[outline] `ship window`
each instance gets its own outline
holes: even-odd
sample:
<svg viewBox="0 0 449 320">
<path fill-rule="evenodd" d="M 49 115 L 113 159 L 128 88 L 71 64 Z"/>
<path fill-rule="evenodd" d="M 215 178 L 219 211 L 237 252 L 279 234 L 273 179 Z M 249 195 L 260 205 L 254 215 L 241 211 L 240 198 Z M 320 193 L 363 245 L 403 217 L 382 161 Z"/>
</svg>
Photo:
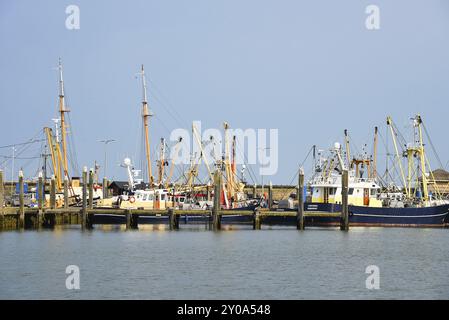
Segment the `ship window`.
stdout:
<svg viewBox="0 0 449 320">
<path fill-rule="evenodd" d="M 329 188 L 329 195 L 335 195 L 336 191 L 337 188 Z"/>
<path fill-rule="evenodd" d="M 354 188 L 349 188 L 348 190 L 348 194 L 351 195 L 354 193 Z"/>
<path fill-rule="evenodd" d="M 165 194 L 162 194 L 161 197 L 161 201 L 165 200 Z"/>
<path fill-rule="evenodd" d="M 143 199 L 141 200 L 146 201 L 147 199 L 147 194 L 145 194 L 144 196 L 143 194 Z"/>
<path fill-rule="evenodd" d="M 148 199 L 149 201 L 153 201 L 154 198 L 153 195 L 149 195 Z"/>
<path fill-rule="evenodd" d="M 373 196 L 377 194 L 377 189 L 371 189 L 371 195 Z"/>
</svg>

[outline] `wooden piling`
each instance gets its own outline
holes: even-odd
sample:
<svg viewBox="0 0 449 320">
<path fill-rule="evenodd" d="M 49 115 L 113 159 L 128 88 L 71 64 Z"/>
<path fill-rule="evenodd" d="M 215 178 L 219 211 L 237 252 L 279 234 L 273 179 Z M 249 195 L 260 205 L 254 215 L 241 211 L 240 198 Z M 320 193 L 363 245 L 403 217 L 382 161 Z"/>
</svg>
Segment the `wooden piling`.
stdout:
<svg viewBox="0 0 449 320">
<path fill-rule="evenodd" d="M 297 212 L 297 229 L 300 230 L 304 230 L 305 226 L 304 221 L 304 172 L 303 168 L 300 168 L 299 171 L 298 185 L 297 192 L 298 205 Z"/>
<path fill-rule="evenodd" d="M 349 220 L 348 199 L 348 170 L 343 170 L 342 175 L 342 204 L 340 224 L 340 229 L 344 231 L 348 231 L 349 229 Z"/>
<path fill-rule="evenodd" d="M 38 201 L 37 199 L 38 206 L 37 221 L 35 227 L 38 228 L 43 225 L 43 221 L 44 201 L 45 194 L 44 191 L 44 184 L 42 172 L 39 172 L 38 177 L 37 191 L 37 195 Z"/>
<path fill-rule="evenodd" d="M 50 207 L 51 209 L 55 209 L 56 207 L 56 182 L 55 177 L 53 174 L 50 181 Z"/>
<path fill-rule="evenodd" d="M 83 182 L 82 191 L 82 205 L 81 222 L 82 228 L 84 228 L 88 225 L 87 206 L 87 167 L 83 167 L 82 180 L 82 184 Z"/>
<path fill-rule="evenodd" d="M 206 187 L 207 197 L 207 201 L 211 201 L 211 186 L 209 182 Z"/>
<path fill-rule="evenodd" d="M 253 229 L 256 230 L 260 230 L 261 228 L 261 219 L 260 212 L 257 208 L 254 212 L 253 217 Z"/>
<path fill-rule="evenodd" d="M 176 190 L 176 185 L 173 185 L 172 194 L 172 206 L 173 208 L 177 207 L 177 203 Z"/>
<path fill-rule="evenodd" d="M 217 169 L 214 175 L 214 200 L 213 204 L 212 217 L 213 229 L 218 231 L 221 227 L 221 222 L 220 211 L 221 207 L 220 203 L 221 195 L 221 173 L 220 169 Z"/>
<path fill-rule="evenodd" d="M 169 208 L 168 211 L 169 220 L 169 224 L 170 230 L 178 230 L 179 228 L 179 217 L 175 214 L 175 210 L 173 208 Z"/>
<path fill-rule="evenodd" d="M 68 187 L 69 181 L 67 176 L 65 176 L 64 179 L 64 186 L 63 184 L 64 192 L 64 209 L 68 209 L 69 205 L 69 198 Z"/>
<path fill-rule="evenodd" d="M 257 184 L 254 184 L 253 187 L 253 198 L 256 198 L 257 196 Z"/>
<path fill-rule="evenodd" d="M 273 202 L 273 188 L 271 180 L 269 184 L 268 195 L 268 207 L 270 211 L 272 210 Z"/>
<path fill-rule="evenodd" d="M 93 196 L 94 178 L 94 170 L 92 169 L 90 169 L 89 174 L 89 181 L 88 185 L 89 191 L 89 209 L 93 209 Z"/>
<path fill-rule="evenodd" d="M 21 169 L 19 172 L 19 219 L 17 225 L 18 228 L 22 228 L 24 227 L 24 223 L 25 217 L 24 218 L 25 213 L 24 202 L 24 182 L 23 173 Z"/>
<path fill-rule="evenodd" d="M 138 229 L 138 215 L 137 213 L 133 213 L 132 210 L 125 209 L 126 225 L 126 230 L 133 230 Z"/>
<path fill-rule="evenodd" d="M 44 189 L 44 183 L 43 179 L 42 172 L 39 172 L 37 189 L 38 205 L 39 212 L 41 212 L 43 210 L 44 206 L 44 196 L 45 198 Z"/>
<path fill-rule="evenodd" d="M 126 224 L 126 230 L 130 230 L 131 228 L 131 214 L 129 210 L 125 210 Z"/>
<path fill-rule="evenodd" d="M 103 179 L 102 187 L 103 195 L 103 199 L 105 199 L 109 198 L 108 191 L 108 187 L 109 185 L 108 180 L 105 176 Z"/>
</svg>

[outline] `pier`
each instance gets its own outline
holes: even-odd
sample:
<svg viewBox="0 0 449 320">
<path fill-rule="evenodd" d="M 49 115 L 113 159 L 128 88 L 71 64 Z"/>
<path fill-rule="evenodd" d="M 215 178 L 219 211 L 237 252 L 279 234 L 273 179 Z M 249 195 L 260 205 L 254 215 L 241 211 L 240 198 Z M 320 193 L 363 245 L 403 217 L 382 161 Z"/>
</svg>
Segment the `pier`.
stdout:
<svg viewBox="0 0 449 320">
<path fill-rule="evenodd" d="M 19 207 L 5 207 L 3 202 L 4 196 L 3 171 L 0 171 L 0 230 L 14 230 L 52 228 L 58 225 L 78 225 L 83 229 L 92 229 L 94 225 L 109 224 L 125 224 L 127 230 L 138 229 L 139 224 L 168 224 L 170 230 L 179 230 L 181 224 L 188 224 L 193 221 L 207 224 L 211 230 L 220 230 L 223 223 L 230 217 L 240 221 L 236 224 L 252 225 L 253 230 L 260 230 L 264 224 L 271 225 L 273 220 L 283 221 L 282 225 L 296 226 L 297 230 L 304 230 L 306 226 L 306 218 L 323 217 L 340 218 L 340 229 L 346 232 L 349 228 L 347 193 L 347 171 L 343 172 L 342 186 L 343 190 L 343 204 L 341 212 L 334 212 L 304 211 L 304 197 L 302 191 L 304 187 L 304 172 L 300 170 L 297 190 L 299 207 L 294 211 L 273 210 L 272 205 L 272 196 L 270 196 L 268 208 L 257 208 L 253 210 L 223 210 L 216 196 L 213 207 L 209 210 L 182 210 L 171 207 L 164 210 L 156 209 L 131 209 L 109 208 L 95 208 L 93 204 L 92 193 L 93 188 L 92 171 L 88 172 L 86 168 L 83 172 L 82 207 L 69 207 L 68 197 L 64 197 L 64 205 L 60 208 L 56 208 L 56 185 L 53 177 L 50 182 L 50 197 L 49 206 L 45 207 L 43 199 L 43 177 L 39 177 L 37 185 L 39 196 L 37 208 L 29 208 L 24 206 L 24 190 L 23 173 L 19 173 Z M 216 173 L 215 180 L 214 194 L 221 194 L 220 175 Z M 67 194 L 67 179 L 64 179 L 64 193 Z M 146 222 L 144 218 L 154 218 Z"/>
</svg>

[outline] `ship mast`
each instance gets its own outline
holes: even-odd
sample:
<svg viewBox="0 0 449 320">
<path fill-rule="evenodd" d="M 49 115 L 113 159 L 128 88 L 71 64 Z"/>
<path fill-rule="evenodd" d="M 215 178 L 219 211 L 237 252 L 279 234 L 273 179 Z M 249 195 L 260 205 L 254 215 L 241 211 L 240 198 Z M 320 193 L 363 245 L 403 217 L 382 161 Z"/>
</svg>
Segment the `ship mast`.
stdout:
<svg viewBox="0 0 449 320">
<path fill-rule="evenodd" d="M 63 76 L 63 69 L 61 59 L 59 59 L 58 69 L 59 71 L 59 106 L 60 120 L 61 136 L 62 150 L 63 166 L 64 176 L 68 176 L 68 168 L 67 151 L 66 130 L 66 126 L 65 113 L 70 111 L 66 108 L 65 101 L 64 85 Z"/>
<path fill-rule="evenodd" d="M 228 198 L 230 199 L 234 194 L 234 183 L 233 178 L 232 166 L 230 158 L 229 134 L 228 132 L 229 130 L 229 124 L 225 121 L 223 125 L 224 126 L 225 138 L 225 168 L 227 179 Z"/>
<path fill-rule="evenodd" d="M 426 165 L 424 147 L 423 141 L 422 126 L 422 120 L 419 114 L 418 114 L 415 119 L 417 128 L 418 126 L 419 136 L 419 145 L 420 153 L 421 169 L 423 193 L 423 200 L 426 201 L 428 200 L 428 189 L 426 173 Z"/>
<path fill-rule="evenodd" d="M 232 160 L 231 169 L 233 178 L 235 177 L 236 171 L 236 137 L 234 134 L 232 142 Z"/>
<path fill-rule="evenodd" d="M 407 185 L 404 172 L 402 165 L 401 156 L 399 153 L 398 147 L 396 139 L 396 133 L 394 128 L 392 127 L 394 126 L 392 118 L 389 115 L 387 118 L 387 124 L 390 130 L 393 142 L 394 147 L 395 149 L 397 162 L 399 166 L 402 180 L 404 188 L 406 192 L 407 197 L 410 198 L 410 191 L 407 187 Z"/>
<path fill-rule="evenodd" d="M 158 181 L 159 185 L 162 185 L 164 174 L 164 168 L 166 164 L 165 155 L 165 139 L 161 137 L 160 154 L 159 166 L 158 177 Z"/>
<path fill-rule="evenodd" d="M 377 177 L 377 151 L 378 133 L 378 128 L 376 125 L 374 135 L 374 150 L 373 155 L 374 153 L 373 160 L 372 176 L 375 180 Z"/>
<path fill-rule="evenodd" d="M 350 146 L 348 133 L 347 129 L 344 130 L 345 140 L 346 153 L 348 168 L 352 167 L 351 161 L 350 150 Z"/>
<path fill-rule="evenodd" d="M 145 141 L 145 145 L 146 159 L 148 171 L 148 180 L 151 187 L 153 183 L 152 170 L 150 154 L 150 150 L 149 129 L 149 117 L 151 116 L 148 105 L 147 98 L 147 93 L 146 82 L 143 63 L 141 69 L 141 76 L 143 92 L 142 109 L 142 117 L 144 129 Z"/>
</svg>

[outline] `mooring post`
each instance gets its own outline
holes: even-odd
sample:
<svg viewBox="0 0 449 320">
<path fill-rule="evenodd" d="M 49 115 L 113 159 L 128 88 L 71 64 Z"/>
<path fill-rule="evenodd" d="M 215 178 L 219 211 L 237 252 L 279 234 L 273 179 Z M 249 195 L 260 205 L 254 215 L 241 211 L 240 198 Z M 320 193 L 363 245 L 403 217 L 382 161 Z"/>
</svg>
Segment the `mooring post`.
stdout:
<svg viewBox="0 0 449 320">
<path fill-rule="evenodd" d="M 257 196 L 257 184 L 254 184 L 253 187 L 253 198 L 256 198 Z"/>
<path fill-rule="evenodd" d="M 42 172 L 40 171 L 38 175 L 37 194 L 37 201 L 38 207 L 37 222 L 36 227 L 38 228 L 42 225 L 43 221 L 43 209 L 44 185 Z"/>
<path fill-rule="evenodd" d="M 298 186 L 297 193 L 298 204 L 297 213 L 297 229 L 300 230 L 304 230 L 305 227 L 304 222 L 304 171 L 302 167 L 299 170 Z"/>
<path fill-rule="evenodd" d="M 171 230 L 175 230 L 179 229 L 179 219 L 177 219 L 174 208 L 168 208 L 169 222 L 170 231 Z"/>
<path fill-rule="evenodd" d="M 125 210 L 126 224 L 126 230 L 129 230 L 138 229 L 138 215 L 137 213 L 133 213 L 132 210 L 127 209 Z"/>
<path fill-rule="evenodd" d="M 19 213 L 18 228 L 23 228 L 24 226 L 25 217 L 24 198 L 24 183 L 23 172 L 21 169 L 19 172 Z"/>
<path fill-rule="evenodd" d="M 342 175 L 342 198 L 340 228 L 340 229 L 344 231 L 348 231 L 349 229 L 349 220 L 348 199 L 348 170 L 343 170 Z"/>
<path fill-rule="evenodd" d="M 208 182 L 206 187 L 207 197 L 207 201 L 210 201 L 211 199 L 211 187 L 210 182 Z"/>
<path fill-rule="evenodd" d="M 44 184 L 42 172 L 39 172 L 38 179 L 37 193 L 38 201 L 38 205 L 39 213 L 41 213 L 44 207 Z"/>
<path fill-rule="evenodd" d="M 4 185 L 3 170 L 0 170 L 0 230 L 4 229 L 3 228 L 4 222 Z"/>
<path fill-rule="evenodd" d="M 69 205 L 69 199 L 68 188 L 69 180 L 67 175 L 65 175 L 64 178 L 64 186 L 63 184 L 64 190 L 64 209 L 68 209 Z"/>
<path fill-rule="evenodd" d="M 50 207 L 51 209 L 55 209 L 56 207 L 56 185 L 55 176 L 53 175 L 51 176 L 50 185 Z"/>
<path fill-rule="evenodd" d="M 108 181 L 106 177 L 103 178 L 102 189 L 103 195 L 103 199 L 105 199 L 109 197 L 108 194 Z"/>
<path fill-rule="evenodd" d="M 268 207 L 270 211 L 272 210 L 273 200 L 273 188 L 271 180 L 269 184 L 268 197 Z"/>
<path fill-rule="evenodd" d="M 125 210 L 126 224 L 126 230 L 130 230 L 131 228 L 131 214 L 129 210 L 127 209 Z"/>
<path fill-rule="evenodd" d="M 87 225 L 87 167 L 85 167 L 83 168 L 82 179 L 82 184 L 83 182 L 82 191 L 82 215 L 81 213 L 82 218 L 81 220 L 82 228 L 85 228 Z"/>
<path fill-rule="evenodd" d="M 256 230 L 260 230 L 261 228 L 261 222 L 260 211 L 257 209 L 255 209 L 253 215 L 253 229 Z"/>
<path fill-rule="evenodd" d="M 212 214 L 213 226 L 214 230 L 219 230 L 221 227 L 220 209 L 221 209 L 220 201 L 221 195 L 221 170 L 218 168 L 215 173 L 214 178 L 214 198 Z"/>
<path fill-rule="evenodd" d="M 88 183 L 89 191 L 89 209 L 93 209 L 93 194 L 94 176 L 94 170 L 92 169 L 90 169 L 89 174 L 89 185 Z"/>
<path fill-rule="evenodd" d="M 172 194 L 172 208 L 175 208 L 177 205 L 176 190 L 176 185 L 173 185 Z"/>
</svg>

